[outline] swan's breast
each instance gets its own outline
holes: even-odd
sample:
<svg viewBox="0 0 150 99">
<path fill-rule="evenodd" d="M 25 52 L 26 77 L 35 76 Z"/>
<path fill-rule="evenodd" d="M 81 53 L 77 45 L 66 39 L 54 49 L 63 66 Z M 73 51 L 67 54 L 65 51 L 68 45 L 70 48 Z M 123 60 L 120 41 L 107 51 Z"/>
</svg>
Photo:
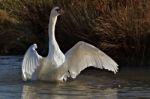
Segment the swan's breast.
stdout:
<svg viewBox="0 0 150 99">
<path fill-rule="evenodd" d="M 41 70 L 43 71 L 44 69 L 44 72 L 49 71 L 51 71 L 58 68 L 65 62 L 65 58 L 64 54 L 58 53 L 54 53 L 54 54 L 45 58 L 42 63 L 42 67 Z"/>
<path fill-rule="evenodd" d="M 57 67 L 61 66 L 65 61 L 65 55 L 61 53 L 56 53 L 58 54 L 54 54 L 53 61 L 53 63 L 57 65 Z"/>
<path fill-rule="evenodd" d="M 49 57 L 45 58 L 45 61 L 44 59 L 43 64 L 39 74 L 39 79 L 44 80 L 57 80 L 59 78 L 60 74 L 59 72 L 61 72 L 60 69 L 59 69 L 64 62 L 65 61 L 65 57 L 62 55 L 63 56 L 58 56 L 61 54 L 57 55 L 52 56 L 54 57 Z"/>
</svg>

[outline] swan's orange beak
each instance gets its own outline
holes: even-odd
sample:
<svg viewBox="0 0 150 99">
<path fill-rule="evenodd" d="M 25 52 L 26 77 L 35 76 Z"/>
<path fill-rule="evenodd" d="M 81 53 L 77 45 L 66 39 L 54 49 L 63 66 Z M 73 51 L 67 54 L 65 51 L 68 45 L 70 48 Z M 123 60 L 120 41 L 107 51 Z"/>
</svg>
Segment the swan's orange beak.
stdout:
<svg viewBox="0 0 150 99">
<path fill-rule="evenodd" d="M 57 12 L 61 15 L 65 14 L 64 13 L 64 11 L 61 7 Z"/>
</svg>

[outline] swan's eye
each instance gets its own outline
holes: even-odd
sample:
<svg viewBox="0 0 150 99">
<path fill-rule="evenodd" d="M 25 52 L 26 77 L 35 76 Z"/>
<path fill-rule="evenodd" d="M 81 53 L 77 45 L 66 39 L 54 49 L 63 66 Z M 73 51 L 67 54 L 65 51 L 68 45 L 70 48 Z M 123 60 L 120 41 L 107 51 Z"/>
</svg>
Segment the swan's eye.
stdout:
<svg viewBox="0 0 150 99">
<path fill-rule="evenodd" d="M 56 9 L 55 9 L 59 15 L 63 15 L 64 13 L 64 12 L 62 8 L 58 8 Z"/>
<path fill-rule="evenodd" d="M 56 10 L 57 12 L 60 11 L 60 8 L 57 8 Z"/>
</svg>

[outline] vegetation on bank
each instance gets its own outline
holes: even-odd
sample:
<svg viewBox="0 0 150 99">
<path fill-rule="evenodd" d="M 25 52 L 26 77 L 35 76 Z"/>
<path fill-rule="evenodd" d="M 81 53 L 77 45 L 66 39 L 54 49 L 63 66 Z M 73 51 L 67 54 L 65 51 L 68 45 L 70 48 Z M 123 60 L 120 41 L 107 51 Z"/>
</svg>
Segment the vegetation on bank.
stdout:
<svg viewBox="0 0 150 99">
<path fill-rule="evenodd" d="M 38 43 L 39 53 L 45 55 L 47 54 L 48 40 L 48 34 L 47 32 L 49 15 L 52 7 L 57 5 L 63 7 L 66 13 L 63 16 L 59 17 L 56 30 L 56 37 L 59 44 L 61 48 L 64 52 L 74 45 L 77 41 L 82 40 L 90 43 L 98 47 L 109 55 L 117 60 L 117 62 L 127 65 L 129 64 L 136 66 L 145 65 L 149 65 L 150 51 L 149 40 L 150 42 L 150 1 L 148 0 L 1 0 L 0 3 L 0 54 L 23 54 L 29 46 L 33 43 Z"/>
</svg>

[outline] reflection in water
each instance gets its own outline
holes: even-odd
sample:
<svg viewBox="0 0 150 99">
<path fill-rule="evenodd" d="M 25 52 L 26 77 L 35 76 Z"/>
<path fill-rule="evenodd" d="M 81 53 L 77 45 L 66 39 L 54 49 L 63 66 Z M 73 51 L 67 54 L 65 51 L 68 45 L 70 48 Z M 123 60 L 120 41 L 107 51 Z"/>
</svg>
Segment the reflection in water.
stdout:
<svg viewBox="0 0 150 99">
<path fill-rule="evenodd" d="M 40 83 L 29 84 L 25 84 L 23 87 L 22 95 L 22 99 L 89 99 L 87 98 L 92 99 L 117 99 L 117 89 L 109 88 L 94 88 L 93 86 L 85 85 L 81 84 L 83 83 L 71 82 L 63 84 L 54 84 L 44 83 L 40 82 Z"/>
<path fill-rule="evenodd" d="M 108 72 L 97 70 L 91 70 L 89 72 L 87 68 L 87 70 L 82 72 L 80 76 L 76 77 L 78 78 L 74 80 L 69 80 L 68 82 L 64 83 L 57 84 L 45 82 L 22 82 L 21 75 L 21 65 L 22 57 L 18 56 L 0 56 L 0 99 L 150 99 L 150 71 L 149 73 L 150 68 L 143 69 L 133 68 L 120 68 L 120 71 L 116 74 L 118 75 L 112 75 L 114 74 Z"/>
</svg>

